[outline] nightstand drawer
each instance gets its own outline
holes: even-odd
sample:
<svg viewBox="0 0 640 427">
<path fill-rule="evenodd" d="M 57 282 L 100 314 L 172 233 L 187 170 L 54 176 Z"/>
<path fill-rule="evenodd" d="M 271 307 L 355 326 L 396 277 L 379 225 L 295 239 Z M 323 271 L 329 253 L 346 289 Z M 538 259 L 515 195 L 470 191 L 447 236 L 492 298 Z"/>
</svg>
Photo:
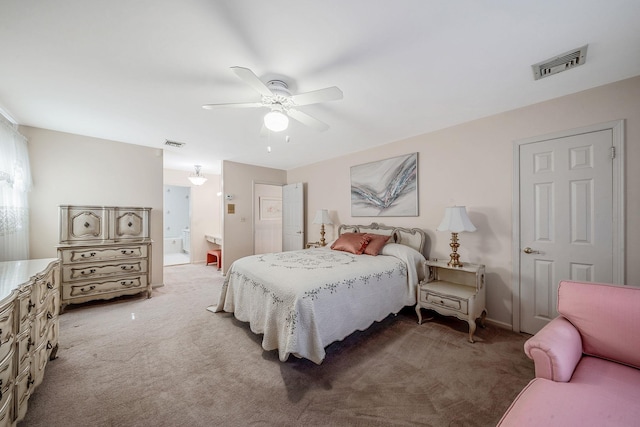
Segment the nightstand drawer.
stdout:
<svg viewBox="0 0 640 427">
<path fill-rule="evenodd" d="M 423 289 L 420 293 L 420 302 L 424 303 L 431 304 L 466 314 L 468 313 L 468 301 L 453 298 L 436 294 Z"/>
</svg>

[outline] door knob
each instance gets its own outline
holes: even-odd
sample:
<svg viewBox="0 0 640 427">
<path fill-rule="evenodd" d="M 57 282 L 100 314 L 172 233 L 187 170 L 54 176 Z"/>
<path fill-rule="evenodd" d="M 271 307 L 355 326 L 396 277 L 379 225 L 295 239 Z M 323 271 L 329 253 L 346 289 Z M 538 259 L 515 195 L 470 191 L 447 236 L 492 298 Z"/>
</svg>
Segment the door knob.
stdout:
<svg viewBox="0 0 640 427">
<path fill-rule="evenodd" d="M 540 252 L 536 250 L 531 249 L 530 247 L 527 247 L 523 249 L 523 252 L 527 254 L 539 254 Z"/>
</svg>

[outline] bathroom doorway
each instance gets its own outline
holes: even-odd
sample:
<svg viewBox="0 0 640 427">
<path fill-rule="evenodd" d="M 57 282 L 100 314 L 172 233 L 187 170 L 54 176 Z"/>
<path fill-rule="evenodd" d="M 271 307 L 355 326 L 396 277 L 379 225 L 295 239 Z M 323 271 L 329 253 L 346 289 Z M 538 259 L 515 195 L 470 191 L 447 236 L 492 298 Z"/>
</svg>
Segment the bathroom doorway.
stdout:
<svg viewBox="0 0 640 427">
<path fill-rule="evenodd" d="M 190 217 L 191 219 L 190 205 L 191 188 L 182 186 L 164 185 L 163 212 L 163 221 L 164 225 L 163 236 L 164 251 L 163 256 L 163 266 L 182 264 L 187 264 L 191 262 L 190 248 L 191 244 Z"/>
</svg>

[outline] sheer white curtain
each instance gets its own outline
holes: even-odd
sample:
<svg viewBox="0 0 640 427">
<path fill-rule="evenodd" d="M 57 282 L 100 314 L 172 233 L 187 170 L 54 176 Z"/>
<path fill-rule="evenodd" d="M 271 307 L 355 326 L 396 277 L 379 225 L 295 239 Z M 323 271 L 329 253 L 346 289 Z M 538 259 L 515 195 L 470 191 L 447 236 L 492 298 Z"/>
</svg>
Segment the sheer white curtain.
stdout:
<svg viewBox="0 0 640 427">
<path fill-rule="evenodd" d="M 28 192 L 31 188 L 31 178 L 27 142 L 26 138 L 18 132 L 15 126 L 0 114 L 0 261 L 7 261 L 29 259 L 29 223 Z"/>
</svg>

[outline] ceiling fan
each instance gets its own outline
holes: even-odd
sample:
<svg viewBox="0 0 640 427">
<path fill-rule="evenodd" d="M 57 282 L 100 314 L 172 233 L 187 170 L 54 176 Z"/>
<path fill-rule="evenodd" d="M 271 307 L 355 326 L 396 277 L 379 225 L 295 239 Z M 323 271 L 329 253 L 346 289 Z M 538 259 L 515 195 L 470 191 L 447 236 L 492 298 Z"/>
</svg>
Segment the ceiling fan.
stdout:
<svg viewBox="0 0 640 427">
<path fill-rule="evenodd" d="M 246 108 L 265 107 L 271 110 L 264 116 L 264 124 L 267 129 L 277 132 L 287 129 L 288 124 L 288 117 L 319 131 L 324 131 L 328 129 L 329 125 L 297 109 L 297 107 L 317 103 L 343 99 L 343 92 L 335 86 L 299 94 L 293 96 L 283 80 L 270 80 L 265 84 L 248 68 L 235 66 L 231 68 L 237 76 L 254 89 L 262 96 L 261 101 L 255 102 L 212 104 L 202 105 L 203 109 L 232 108 Z"/>
</svg>

